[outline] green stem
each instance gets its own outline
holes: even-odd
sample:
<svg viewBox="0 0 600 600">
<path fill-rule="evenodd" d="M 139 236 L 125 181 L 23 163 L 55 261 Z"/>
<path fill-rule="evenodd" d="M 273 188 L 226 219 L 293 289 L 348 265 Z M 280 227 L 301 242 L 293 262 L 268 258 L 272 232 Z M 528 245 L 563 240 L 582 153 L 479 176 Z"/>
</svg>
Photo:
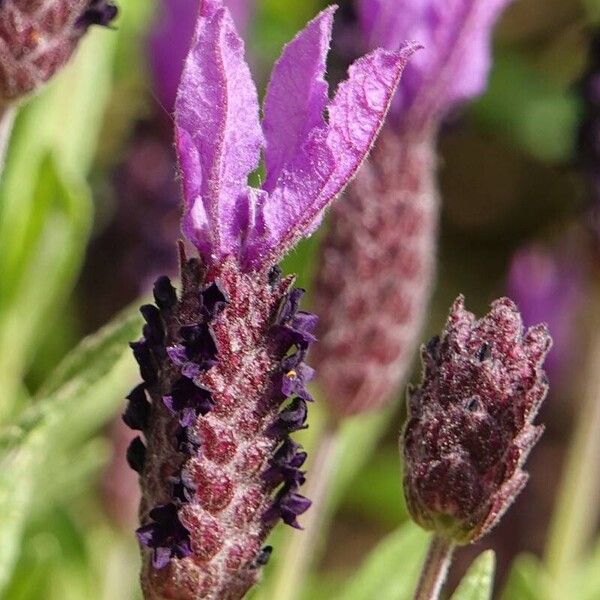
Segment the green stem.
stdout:
<svg viewBox="0 0 600 600">
<path fill-rule="evenodd" d="M 422 569 L 420 578 L 414 596 L 414 600 L 438 600 L 443 585 L 446 579 L 451 562 L 454 549 L 454 544 L 448 540 L 434 535 L 431 540 L 427 555 Z"/>
<path fill-rule="evenodd" d="M 339 426 L 329 421 L 325 426 L 318 441 L 314 460 L 310 468 L 310 474 L 303 492 L 312 501 L 312 505 L 302 519 L 303 531 L 297 532 L 289 538 L 288 543 L 283 552 L 282 560 L 285 567 L 281 572 L 274 584 L 272 597 L 281 600 L 296 600 L 300 597 L 306 577 L 321 538 L 322 525 L 327 511 L 327 502 L 329 493 L 334 480 L 333 471 L 337 462 L 339 438 Z"/>
<path fill-rule="evenodd" d="M 596 329 L 593 334 L 589 349 L 582 395 L 582 404 L 570 447 L 566 459 L 553 517 L 550 525 L 545 558 L 546 569 L 549 577 L 549 597 L 558 599 L 569 596 L 567 588 L 569 576 L 575 566 L 580 563 L 580 558 L 596 527 L 600 489 L 597 477 L 600 465 L 600 329 L 597 328 L 600 306 L 594 306 L 591 322 Z M 600 289 L 595 296 L 600 301 Z"/>
</svg>

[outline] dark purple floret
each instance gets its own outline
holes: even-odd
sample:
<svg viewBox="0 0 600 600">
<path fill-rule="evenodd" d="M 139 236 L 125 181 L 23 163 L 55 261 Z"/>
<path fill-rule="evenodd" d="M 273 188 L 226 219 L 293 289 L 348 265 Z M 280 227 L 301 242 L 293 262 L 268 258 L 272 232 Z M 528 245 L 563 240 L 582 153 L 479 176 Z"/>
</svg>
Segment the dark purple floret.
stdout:
<svg viewBox="0 0 600 600">
<path fill-rule="evenodd" d="M 183 558 L 190 555 L 192 551 L 189 531 L 181 522 L 178 515 L 177 507 L 172 503 L 154 507 L 148 515 L 154 522 L 139 528 L 136 532 L 139 542 L 149 548 L 153 549 L 153 565 L 157 570 L 165 567 L 171 558 Z"/>
<path fill-rule="evenodd" d="M 307 511 L 311 505 L 311 501 L 303 496 L 297 493 L 297 487 L 293 485 L 285 484 L 277 494 L 271 507 L 265 514 L 263 519 L 267 522 L 271 522 L 281 518 L 283 522 L 297 529 L 302 529 L 296 518 Z"/>
<path fill-rule="evenodd" d="M 180 377 L 175 383 L 170 394 L 163 397 L 163 402 L 173 413 L 179 415 L 179 421 L 182 426 L 186 427 L 194 423 L 199 415 L 205 415 L 213 408 L 214 404 L 211 392 L 205 388 L 197 385 L 190 379 L 186 377 Z"/>
<path fill-rule="evenodd" d="M 152 385 L 156 383 L 157 377 L 157 366 L 156 361 L 145 339 L 130 343 L 130 346 L 133 352 L 135 360 L 137 361 L 140 369 L 140 374 L 145 383 Z"/>
<path fill-rule="evenodd" d="M 225 307 L 228 302 L 226 295 L 217 283 L 214 282 L 206 288 L 201 294 L 203 303 L 203 312 L 207 319 L 214 319 Z"/>
<path fill-rule="evenodd" d="M 253 567 L 256 568 L 266 565 L 269 561 L 273 551 L 273 546 L 267 545 L 262 548 L 254 560 L 252 564 Z"/>
<path fill-rule="evenodd" d="M 122 418 L 126 425 L 132 429 L 143 431 L 146 429 L 150 415 L 151 406 L 147 399 L 144 384 L 140 384 L 133 389 L 127 397 L 129 401 L 125 412 Z"/>
<path fill-rule="evenodd" d="M 302 429 L 306 428 L 307 408 L 306 402 L 302 399 L 297 397 L 291 401 L 289 405 L 280 412 L 275 422 L 267 430 L 268 435 L 275 437 L 281 437 Z"/>
<path fill-rule="evenodd" d="M 201 440 L 192 428 L 180 426 L 175 436 L 176 446 L 177 450 L 189 456 L 196 456 L 201 445 Z"/>
<path fill-rule="evenodd" d="M 91 0 L 89 6 L 78 20 L 76 24 L 79 27 L 87 28 L 93 25 L 103 26 L 105 27 L 109 26 L 118 14 L 118 7 L 108 0 Z"/>
<path fill-rule="evenodd" d="M 185 348 L 185 354 L 188 360 L 193 361 L 202 371 L 215 365 L 218 353 L 215 339 L 208 323 L 203 322 L 193 325 L 185 326 L 181 328 L 180 333 L 183 339 L 183 345 Z"/>
<path fill-rule="evenodd" d="M 299 303 L 306 290 L 300 288 L 295 288 L 288 294 L 287 294 L 281 304 L 275 319 L 275 332 L 278 340 L 282 347 L 287 349 L 293 346 L 305 350 L 312 343 L 316 340 L 314 333 L 319 318 L 315 314 L 299 310 Z"/>
<path fill-rule="evenodd" d="M 172 285 L 170 279 L 166 276 L 161 276 L 154 282 L 153 293 L 156 304 L 160 310 L 168 310 L 174 308 L 177 303 L 177 297 L 175 288 Z"/>
<path fill-rule="evenodd" d="M 165 334 L 164 326 L 161 318 L 160 311 L 156 306 L 148 304 L 141 307 L 140 311 L 146 323 L 143 329 L 143 336 L 155 352 L 159 347 L 161 351 L 164 344 Z"/>
<path fill-rule="evenodd" d="M 146 456 L 146 448 L 140 437 L 137 437 L 132 440 L 127 450 L 126 457 L 129 466 L 136 472 L 141 473 L 145 464 Z"/>
<path fill-rule="evenodd" d="M 306 388 L 306 384 L 314 378 L 314 369 L 299 361 L 295 366 L 291 367 L 282 374 L 281 391 L 285 397 L 296 395 L 306 401 L 313 401 L 313 398 Z M 300 357 L 300 352 L 294 355 Z"/>
<path fill-rule="evenodd" d="M 270 468 L 263 473 L 263 478 L 268 481 L 277 485 L 284 482 L 292 484 L 301 485 L 304 483 L 304 472 L 300 470 L 307 457 L 307 453 L 301 450 L 301 446 L 288 437 L 282 444 L 273 457 Z"/>
</svg>

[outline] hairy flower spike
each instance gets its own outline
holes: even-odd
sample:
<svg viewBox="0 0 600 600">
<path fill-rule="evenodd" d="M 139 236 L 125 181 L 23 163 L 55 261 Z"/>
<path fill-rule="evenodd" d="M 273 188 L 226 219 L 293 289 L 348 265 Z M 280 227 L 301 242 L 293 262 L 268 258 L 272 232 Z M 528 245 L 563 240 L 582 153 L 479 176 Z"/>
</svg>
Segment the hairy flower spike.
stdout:
<svg viewBox="0 0 600 600">
<path fill-rule="evenodd" d="M 118 9 L 110 0 L 1 0 L 0 5 L 0 106 L 16 100 L 34 91 L 53 76 L 71 57 L 80 39 L 91 25 L 107 26 L 116 18 Z"/>
<path fill-rule="evenodd" d="M 408 418 L 402 440 L 405 463 L 404 489 L 410 513 L 419 525 L 457 543 L 475 542 L 494 527 L 526 483 L 528 475 L 522 470 L 524 462 L 543 431 L 543 426 L 532 424 L 549 387 L 541 366 L 552 342 L 546 326 L 539 325 L 524 331 L 520 315 L 514 303 L 506 297 L 492 303 L 490 312 L 480 320 L 464 309 L 463 298 L 459 297 L 453 304 L 444 332 L 422 347 L 423 379 L 419 386 L 408 390 Z"/>
<path fill-rule="evenodd" d="M 306 387 L 314 371 L 304 363 L 309 346 L 315 339 L 316 317 L 299 308 L 304 290 L 292 288 L 293 278 L 283 278 L 275 262 L 301 237 L 312 233 L 323 211 L 358 168 L 372 144 L 388 108 L 400 73 L 414 46 L 395 52 L 377 51 L 358 61 L 330 103 L 324 73 L 333 15 L 332 8 L 320 13 L 284 50 L 270 80 L 261 127 L 256 93 L 231 16 L 218 0 L 202 0 L 193 44 L 185 64 L 176 104 L 176 142 L 181 168 L 185 209 L 182 229 L 201 257 L 188 259 L 181 244 L 181 289 L 178 296 L 168 279 L 160 278 L 154 286 L 155 304 L 143 306 L 143 338 L 131 345 L 144 383 L 130 394 L 124 421 L 143 432 L 145 444 L 137 437 L 128 453 L 130 465 L 140 473 L 142 497 L 138 535 L 143 557 L 142 586 L 146 598 L 154 600 L 238 600 L 259 578 L 259 567 L 267 562 L 272 549 L 263 543 L 278 519 L 296 528 L 311 502 L 300 493 L 306 454 L 289 436 L 307 425 L 307 405 L 312 399 Z M 251 188 L 247 182 L 265 144 L 267 175 L 263 189 Z"/>
<path fill-rule="evenodd" d="M 436 135 L 441 121 L 451 107 L 483 90 L 489 66 L 491 28 L 506 0 L 354 0 L 365 47 L 380 45 L 393 50 L 404 38 L 422 40 L 424 47 L 407 66 L 383 132 L 371 156 L 347 190 L 345 197 L 333 210 L 330 226 L 322 244 L 315 291 L 315 309 L 321 317 L 315 359 L 324 395 L 334 416 L 338 418 L 380 408 L 393 399 L 411 364 L 433 285 L 435 267 L 439 198 L 436 179 Z"/>
</svg>

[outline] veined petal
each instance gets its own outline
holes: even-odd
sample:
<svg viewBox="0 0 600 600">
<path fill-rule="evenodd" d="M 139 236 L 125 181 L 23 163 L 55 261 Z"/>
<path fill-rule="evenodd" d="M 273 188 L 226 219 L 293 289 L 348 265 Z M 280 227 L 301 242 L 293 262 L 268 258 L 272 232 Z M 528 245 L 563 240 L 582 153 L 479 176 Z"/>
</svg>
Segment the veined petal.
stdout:
<svg viewBox="0 0 600 600">
<path fill-rule="evenodd" d="M 244 57 L 244 45 L 236 30 L 228 10 L 223 8 L 221 0 L 203 0 L 190 53 L 186 60 L 176 103 L 175 117 L 176 127 L 176 142 L 181 168 L 184 198 L 183 232 L 194 243 L 205 260 L 211 262 L 228 254 L 238 254 L 247 222 L 243 216 L 246 211 L 242 200 L 248 196 L 247 176 L 258 165 L 263 139 L 258 116 L 259 110 L 256 90 Z"/>
<path fill-rule="evenodd" d="M 330 45 L 334 13 L 337 7 L 330 7 L 322 12 L 305 27 L 284 49 L 273 70 L 265 98 L 263 127 L 266 139 L 265 159 L 267 176 L 263 188 L 269 192 L 273 190 L 282 171 L 298 154 L 312 129 L 324 124 L 324 113 L 328 100 L 328 85 L 325 79 L 326 60 Z"/>
<path fill-rule="evenodd" d="M 328 107 L 329 123 L 314 128 L 297 154 L 281 173 L 276 187 L 270 195 L 264 207 L 265 236 L 254 239 L 246 258 L 253 268 L 277 261 L 301 238 L 312 233 L 326 207 L 342 190 L 354 175 L 371 148 L 384 119 L 406 62 L 418 46 L 410 43 L 397 52 L 378 50 L 358 60 L 350 67 L 348 79 L 340 85 L 335 97 Z"/>
</svg>

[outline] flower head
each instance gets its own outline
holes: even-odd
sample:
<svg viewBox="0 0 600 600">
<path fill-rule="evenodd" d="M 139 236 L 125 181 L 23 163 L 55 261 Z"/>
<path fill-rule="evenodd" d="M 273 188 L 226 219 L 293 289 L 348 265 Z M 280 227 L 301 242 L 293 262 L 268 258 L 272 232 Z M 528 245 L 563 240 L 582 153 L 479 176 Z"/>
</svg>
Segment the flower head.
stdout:
<svg viewBox="0 0 600 600">
<path fill-rule="evenodd" d="M 300 529 L 299 517 L 310 507 L 310 500 L 301 495 L 306 455 L 290 436 L 307 425 L 307 405 L 312 399 L 306 387 L 314 372 L 305 362 L 308 348 L 315 339 L 316 316 L 299 308 L 304 290 L 293 288 L 293 278 L 284 278 L 275 263 L 299 238 L 313 231 L 324 209 L 354 173 L 374 141 L 412 46 L 397 53 L 377 51 L 357 62 L 332 102 L 328 102 L 324 72 L 333 16 L 332 8 L 321 13 L 286 47 L 273 72 L 264 107 L 264 119 L 261 127 L 256 93 L 230 13 L 217 0 L 202 1 L 193 44 L 185 64 L 175 108 L 176 144 L 180 162 L 185 209 L 183 231 L 200 255 L 189 259 L 181 244 L 181 289 L 178 294 L 166 277 L 156 281 L 153 305 L 142 306 L 143 337 L 131 345 L 144 383 L 131 393 L 124 420 L 144 435 L 134 440 L 127 455 L 131 466 L 140 473 L 142 497 L 138 535 L 143 557 L 142 585 L 147 598 L 197 599 L 240 599 L 255 582 L 272 549 L 263 543 L 278 519 Z M 259 190 L 246 183 L 264 148 L 267 178 Z M 328 107 L 328 122 L 322 115 Z"/>
<path fill-rule="evenodd" d="M 13 101 L 35 90 L 48 80 L 68 61 L 75 49 L 79 40 L 91 25 L 107 26 L 116 18 L 118 10 L 114 3 L 109 0 L 6 0 L 0 3 L 0 105 Z"/>
<path fill-rule="evenodd" d="M 465 309 L 460 296 L 453 305 L 444 331 L 422 347 L 423 377 L 421 385 L 408 391 L 408 418 L 402 441 L 405 464 L 404 488 L 409 509 L 415 521 L 425 528 L 459 543 L 475 542 L 496 524 L 526 483 L 528 475 L 522 470 L 524 462 L 543 431 L 543 427 L 532 423 L 549 386 L 541 366 L 552 342 L 545 325 L 535 326 L 524 332 L 520 315 L 514 303 L 506 297 L 493 302 L 489 313 L 479 321 Z"/>
<path fill-rule="evenodd" d="M 408 65 L 392 109 L 393 117 L 410 127 L 443 117 L 445 113 L 459 103 L 478 95 L 484 90 L 490 65 L 490 49 L 491 31 L 498 17 L 510 0 L 410 0 L 404 3 L 397 0 L 356 0 L 358 17 L 363 35 L 369 47 L 397 48 L 404 39 L 418 39 L 425 47 Z"/>
</svg>

